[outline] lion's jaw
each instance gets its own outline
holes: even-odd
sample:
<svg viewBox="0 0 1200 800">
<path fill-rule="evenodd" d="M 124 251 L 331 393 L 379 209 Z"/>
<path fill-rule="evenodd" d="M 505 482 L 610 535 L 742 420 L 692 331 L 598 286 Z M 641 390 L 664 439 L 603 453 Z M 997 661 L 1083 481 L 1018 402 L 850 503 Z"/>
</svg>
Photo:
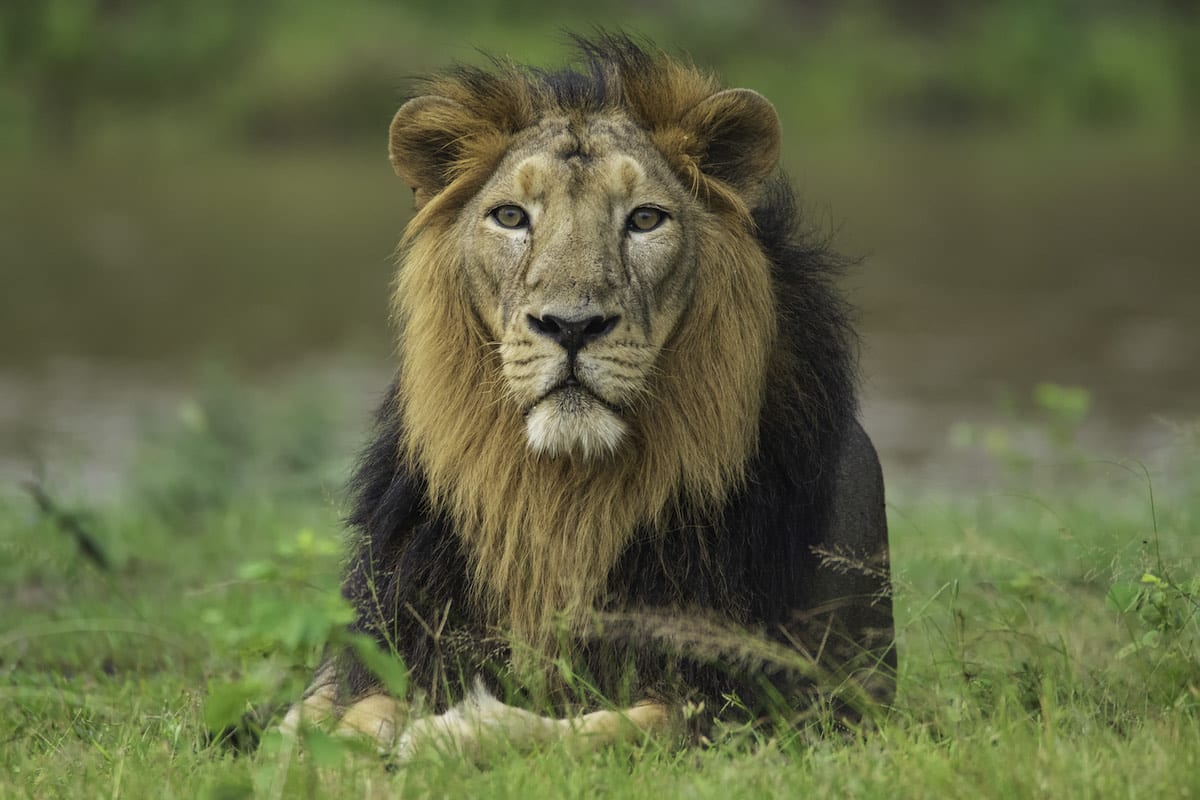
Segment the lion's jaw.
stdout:
<svg viewBox="0 0 1200 800">
<path fill-rule="evenodd" d="M 499 346 L 504 395 L 525 418 L 526 444 L 532 452 L 550 457 L 573 456 L 590 460 L 612 455 L 628 440 L 632 421 L 641 405 L 653 399 L 653 380 L 659 356 L 689 300 L 694 280 L 694 256 L 688 228 L 699 223 L 704 215 L 639 128 L 612 115 L 583 120 L 551 119 L 528 133 L 513 148 L 461 218 L 461 235 L 472 242 L 467 266 L 477 311 Z M 639 229 L 631 217 L 638 212 L 646 229 Z"/>
<path fill-rule="evenodd" d="M 526 416 L 526 431 L 530 450 L 554 457 L 576 451 L 587 459 L 615 452 L 626 433 L 626 423 L 585 390 L 564 389 L 556 392 L 539 403 Z"/>
</svg>

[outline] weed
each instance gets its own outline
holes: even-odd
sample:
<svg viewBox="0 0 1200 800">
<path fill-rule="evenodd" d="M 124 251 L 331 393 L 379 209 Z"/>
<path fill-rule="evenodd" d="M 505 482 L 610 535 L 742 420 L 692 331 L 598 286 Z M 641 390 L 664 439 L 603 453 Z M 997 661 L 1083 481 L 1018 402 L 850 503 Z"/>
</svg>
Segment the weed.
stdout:
<svg viewBox="0 0 1200 800">
<path fill-rule="evenodd" d="M 1147 571 L 1138 582 L 1126 581 L 1114 583 L 1106 597 L 1110 607 L 1121 613 L 1129 625 L 1130 641 L 1115 654 L 1118 659 L 1139 659 L 1146 671 L 1157 679 L 1151 685 L 1165 686 L 1167 697 L 1161 698 L 1176 707 L 1187 705 L 1200 709 L 1200 575 L 1178 583 L 1166 574 L 1158 575 Z"/>
</svg>

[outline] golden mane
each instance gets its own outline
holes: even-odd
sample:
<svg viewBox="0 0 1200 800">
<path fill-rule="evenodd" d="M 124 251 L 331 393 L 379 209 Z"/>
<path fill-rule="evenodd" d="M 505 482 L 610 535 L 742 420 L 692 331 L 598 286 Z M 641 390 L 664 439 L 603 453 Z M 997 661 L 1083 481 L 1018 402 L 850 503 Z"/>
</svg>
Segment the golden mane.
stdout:
<svg viewBox="0 0 1200 800">
<path fill-rule="evenodd" d="M 492 623 L 538 649 L 550 646 L 559 623 L 578 628 L 602 599 L 609 573 L 633 535 L 688 535 L 670 526 L 715 513 L 743 480 L 748 458 L 755 452 L 767 370 L 777 333 L 769 263 L 754 238 L 747 193 L 734 176 L 716 177 L 706 164 L 706 138 L 715 122 L 705 115 L 703 102 L 721 90 L 712 77 L 666 56 L 618 47 L 586 53 L 604 88 L 603 97 L 563 97 L 541 75 L 503 64 L 494 72 L 464 69 L 427 85 L 428 96 L 453 100 L 435 127 L 392 126 L 393 165 L 417 188 L 418 211 L 402 241 L 393 307 L 399 335 L 400 456 L 427 480 L 433 510 L 450 516 L 463 539 L 473 572 L 475 599 Z M 663 352 L 650 397 L 627 415 L 630 437 L 615 455 L 601 459 L 537 456 L 528 449 L 521 411 L 505 401 L 497 348 L 474 313 L 460 245 L 452 233 L 455 216 L 500 162 L 513 136 L 547 114 L 623 113 L 643 126 L 683 182 L 710 211 L 714 223 L 696 232 L 700 264 L 694 299 Z M 437 134 L 447 131 L 446 160 L 415 176 L 406 149 Z"/>
</svg>

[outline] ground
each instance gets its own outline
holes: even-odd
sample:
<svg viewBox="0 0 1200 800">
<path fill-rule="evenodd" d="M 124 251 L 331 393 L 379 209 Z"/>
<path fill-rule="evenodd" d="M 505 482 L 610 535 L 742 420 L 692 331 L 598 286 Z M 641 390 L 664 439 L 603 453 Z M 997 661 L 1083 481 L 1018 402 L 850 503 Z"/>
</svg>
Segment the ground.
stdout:
<svg viewBox="0 0 1200 800">
<path fill-rule="evenodd" d="M 230 797 L 255 796 L 710 797 L 797 796 L 912 797 L 1194 797 L 1200 794 L 1200 571 L 1196 545 L 1200 511 L 1200 453 L 1194 432 L 1180 431 L 1176 448 L 1143 465 L 1085 458 L 1055 425 L 1023 431 L 1045 439 L 1031 460 L 1018 456 L 996 431 L 964 432 L 963 440 L 989 442 L 997 473 L 972 488 L 945 495 L 893 476 L 889 504 L 901 669 L 896 707 L 871 733 L 765 739 L 750 731 L 730 731 L 711 747 L 677 750 L 653 741 L 578 757 L 555 747 L 531 756 L 500 754 L 486 770 L 431 755 L 391 770 L 374 755 L 317 734 L 300 754 L 270 736 L 255 756 L 209 740 L 208 729 L 239 718 L 249 700 L 287 700 L 307 679 L 321 644 L 346 618 L 335 591 L 340 560 L 340 481 L 348 466 L 341 444 L 322 434 L 326 414 L 305 401 L 253 399 L 227 385 L 182 406 L 180 416 L 147 432 L 119 491 L 103 501 L 85 497 L 62 478 L 41 483 L 50 511 L 19 486 L 0 488 L 0 796 Z M 402 670 L 383 676 L 395 686 L 404 682 Z"/>
</svg>

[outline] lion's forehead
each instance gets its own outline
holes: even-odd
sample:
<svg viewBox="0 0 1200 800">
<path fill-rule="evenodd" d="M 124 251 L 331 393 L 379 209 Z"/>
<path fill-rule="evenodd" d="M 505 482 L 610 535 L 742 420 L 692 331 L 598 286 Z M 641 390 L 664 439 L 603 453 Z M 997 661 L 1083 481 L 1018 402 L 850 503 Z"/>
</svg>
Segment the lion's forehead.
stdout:
<svg viewBox="0 0 1200 800">
<path fill-rule="evenodd" d="M 514 152 L 537 152 L 554 155 L 560 159 L 581 164 L 619 152 L 647 155 L 655 151 L 647 131 L 639 125 L 618 111 L 584 116 L 553 116 L 545 118 L 515 138 L 512 148 Z"/>
<path fill-rule="evenodd" d="M 581 203 L 605 205 L 629 202 L 667 202 L 663 194 L 679 192 L 680 187 L 663 157 L 654 146 L 646 131 L 627 119 L 616 114 L 581 118 L 548 118 L 519 136 L 493 177 L 491 189 L 516 193 L 514 198 L 543 203 L 558 200 L 577 210 Z"/>
<path fill-rule="evenodd" d="M 641 192 L 654 191 L 654 182 L 641 162 L 627 153 L 617 152 L 583 163 L 571 158 L 565 159 L 554 153 L 536 153 L 526 156 L 515 165 L 511 180 L 520 197 L 541 201 L 559 197 L 573 205 L 588 197 L 620 203 L 636 196 Z"/>
</svg>

